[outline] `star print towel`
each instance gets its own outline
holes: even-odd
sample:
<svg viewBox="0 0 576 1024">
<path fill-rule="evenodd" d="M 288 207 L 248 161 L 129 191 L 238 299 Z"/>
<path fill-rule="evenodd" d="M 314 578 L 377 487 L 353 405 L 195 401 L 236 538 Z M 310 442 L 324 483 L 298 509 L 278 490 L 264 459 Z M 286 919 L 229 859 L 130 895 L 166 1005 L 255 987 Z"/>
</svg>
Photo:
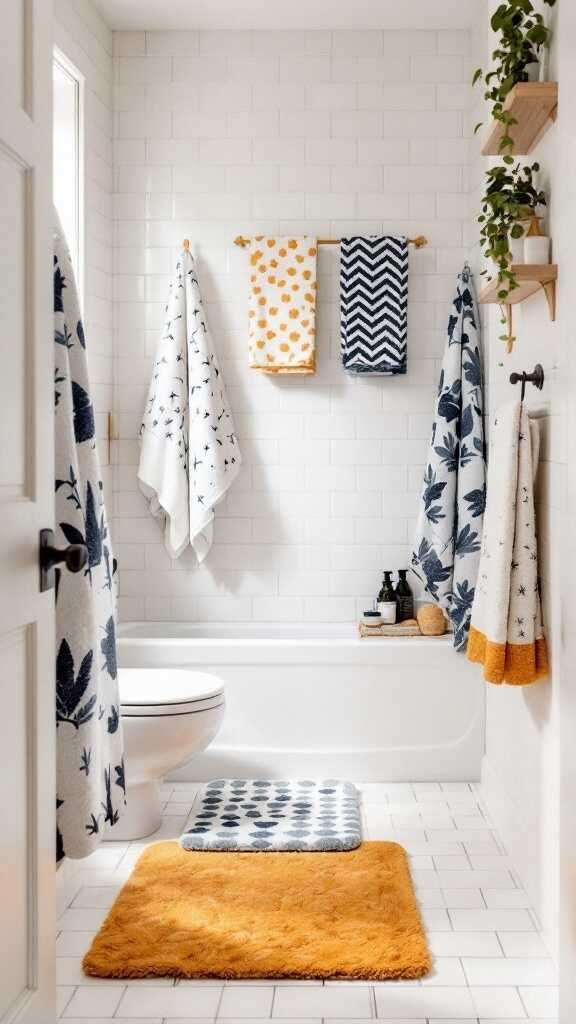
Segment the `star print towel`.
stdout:
<svg viewBox="0 0 576 1024">
<path fill-rule="evenodd" d="M 222 377 L 203 309 L 195 266 L 191 253 L 186 248 L 180 255 L 169 291 L 165 323 L 156 354 L 152 379 L 140 432 L 141 452 L 138 474 L 141 489 L 148 500 L 151 513 L 163 523 L 166 550 L 172 558 L 178 558 L 188 545 L 192 546 L 199 563 L 203 561 L 211 548 L 214 507 L 225 495 L 240 469 L 241 457 Z"/>
<path fill-rule="evenodd" d="M 537 421 L 530 420 L 525 405 L 515 400 L 498 411 L 491 429 L 487 501 L 479 572 L 474 601 L 467 653 L 469 660 L 483 664 L 485 679 L 490 682 L 522 685 L 534 682 L 548 673 L 547 650 L 543 630 L 538 581 L 538 566 L 534 493 L 534 480 L 538 462 L 539 430 Z"/>
<path fill-rule="evenodd" d="M 310 237 L 293 238 L 255 236 L 250 247 L 249 363 L 251 367 L 262 372 L 274 374 L 313 374 L 315 370 L 315 348 L 316 272 L 317 240 Z"/>
</svg>

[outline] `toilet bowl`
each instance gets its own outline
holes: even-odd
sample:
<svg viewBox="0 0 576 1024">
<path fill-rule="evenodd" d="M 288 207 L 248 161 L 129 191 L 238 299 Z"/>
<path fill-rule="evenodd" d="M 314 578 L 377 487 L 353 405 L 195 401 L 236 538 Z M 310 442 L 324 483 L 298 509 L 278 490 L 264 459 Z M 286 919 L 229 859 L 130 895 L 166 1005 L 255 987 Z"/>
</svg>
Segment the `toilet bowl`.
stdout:
<svg viewBox="0 0 576 1024">
<path fill-rule="evenodd" d="M 216 736 L 223 718 L 225 707 L 224 685 L 217 676 L 185 669 L 120 669 L 119 674 L 119 687 L 122 723 L 125 743 L 126 811 L 118 823 L 108 833 L 109 840 L 142 838 L 157 830 L 161 822 L 160 782 L 165 775 L 186 763 L 197 752 L 203 751 Z"/>
</svg>

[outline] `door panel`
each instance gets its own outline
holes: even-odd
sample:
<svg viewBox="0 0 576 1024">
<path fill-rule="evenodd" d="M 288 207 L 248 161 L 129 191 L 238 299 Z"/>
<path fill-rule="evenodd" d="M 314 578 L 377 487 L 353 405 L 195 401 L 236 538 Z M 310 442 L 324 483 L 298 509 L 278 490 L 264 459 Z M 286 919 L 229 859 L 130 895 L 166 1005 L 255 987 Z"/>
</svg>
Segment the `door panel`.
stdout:
<svg viewBox="0 0 576 1024">
<path fill-rule="evenodd" d="M 0 1004 L 0 1024 L 52 1024 L 55 1020 L 55 805 L 54 608 L 53 593 L 40 594 L 38 563 L 39 529 L 53 525 L 53 362 L 51 112 L 52 6 L 50 0 L 0 0 L 0 290 L 0 664 Z"/>
<path fill-rule="evenodd" d="M 13 941 L 5 946 L 0 963 L 0 1016 L 25 997 L 30 982 L 28 936 L 21 924 L 29 918 L 34 907 L 29 904 L 33 893 L 33 881 L 30 875 L 29 849 L 28 790 L 33 783 L 29 768 L 30 749 L 27 745 L 29 698 L 34 689 L 30 674 L 33 670 L 29 653 L 29 627 L 22 627 L 4 635 L 0 640 L 0 661 L 3 667 L 0 689 L 3 714 L 12 727 L 0 748 L 0 832 L 6 839 L 2 869 L 11 882 L 3 908 L 3 925 L 13 937 Z M 25 685 L 13 685 L 13 680 L 25 681 Z"/>
<path fill-rule="evenodd" d="M 0 379 L 0 437 L 10 439 L 0 459 L 0 501 L 8 501 L 25 496 L 27 489 L 27 425 L 30 421 L 30 411 L 27 407 L 26 370 L 29 342 L 26 318 L 26 290 L 25 274 L 27 239 L 27 227 L 29 223 L 27 172 L 11 155 L 0 151 L 0 221 L 3 235 L 9 240 L 9 244 L 2 244 L 0 248 L 0 279 L 2 283 L 3 301 L 9 306 L 3 317 L 3 326 L 11 332 L 2 345 L 2 373 Z"/>
</svg>

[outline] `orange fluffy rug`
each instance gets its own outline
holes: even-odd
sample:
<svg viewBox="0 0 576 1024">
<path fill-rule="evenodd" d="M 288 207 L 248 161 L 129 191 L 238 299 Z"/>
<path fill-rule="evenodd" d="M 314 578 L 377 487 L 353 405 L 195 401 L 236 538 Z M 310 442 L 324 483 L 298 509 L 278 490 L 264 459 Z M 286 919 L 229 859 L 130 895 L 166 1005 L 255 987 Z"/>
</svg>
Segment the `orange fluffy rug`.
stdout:
<svg viewBox="0 0 576 1024">
<path fill-rule="evenodd" d="M 375 979 L 418 978 L 429 972 L 431 961 L 413 890 L 405 850 L 393 842 L 367 842 L 350 852 L 257 852 L 184 852 L 175 841 L 151 845 L 143 854 L 108 915 L 83 962 L 86 974 L 100 977 L 123 978 L 166 976 L 185 978 L 326 978 Z"/>
</svg>

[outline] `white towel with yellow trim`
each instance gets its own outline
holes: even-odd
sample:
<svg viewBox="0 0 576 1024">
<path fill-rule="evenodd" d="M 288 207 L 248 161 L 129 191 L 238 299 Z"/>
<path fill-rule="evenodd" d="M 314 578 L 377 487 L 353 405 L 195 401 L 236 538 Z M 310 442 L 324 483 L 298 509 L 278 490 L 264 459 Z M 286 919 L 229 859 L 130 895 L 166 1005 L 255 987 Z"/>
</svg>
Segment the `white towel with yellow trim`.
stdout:
<svg viewBox="0 0 576 1024">
<path fill-rule="evenodd" d="M 491 427 L 487 496 L 480 564 L 472 612 L 467 653 L 469 660 L 483 664 L 485 679 L 490 682 L 523 685 L 534 682 L 548 674 L 547 649 L 543 631 L 538 579 L 538 562 L 534 494 L 534 484 L 539 452 L 539 427 L 537 421 L 530 420 L 525 406 L 517 400 L 500 408 Z"/>
<path fill-rule="evenodd" d="M 294 238 L 255 236 L 250 245 L 249 363 L 251 367 L 262 372 L 277 374 L 313 374 L 315 370 L 315 336 L 317 239 L 309 237 Z"/>
</svg>

